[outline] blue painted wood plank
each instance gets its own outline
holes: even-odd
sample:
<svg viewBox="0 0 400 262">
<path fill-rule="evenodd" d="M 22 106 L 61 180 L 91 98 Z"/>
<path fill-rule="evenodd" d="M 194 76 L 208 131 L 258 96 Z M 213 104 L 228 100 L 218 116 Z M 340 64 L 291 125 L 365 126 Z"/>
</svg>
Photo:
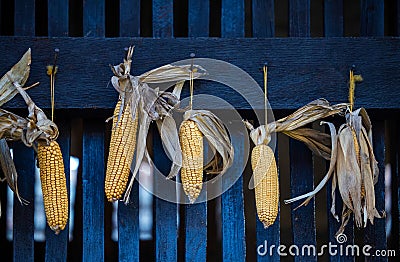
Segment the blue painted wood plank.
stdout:
<svg viewBox="0 0 400 262">
<path fill-rule="evenodd" d="M 121 37 L 139 37 L 140 35 L 140 0 L 120 0 L 120 22 L 119 20 L 120 27 L 119 32 Z"/>
<path fill-rule="evenodd" d="M 152 8 L 153 12 L 153 37 L 160 38 L 169 38 L 173 37 L 173 0 L 153 0 L 153 4 Z"/>
<path fill-rule="evenodd" d="M 275 33 L 275 25 L 274 4 L 274 0 L 252 0 L 252 7 L 253 29 L 253 37 L 274 37 Z"/>
<path fill-rule="evenodd" d="M 399 109 L 400 88 L 392 88 L 400 82 L 400 51 L 400 38 L 267 38 L 263 39 L 245 38 L 232 39 L 220 38 L 189 38 L 163 39 L 143 38 L 139 39 L 125 38 L 54 38 L 4 37 L 0 38 L 2 46 L 0 50 L 0 72 L 7 72 L 28 47 L 32 48 L 34 62 L 31 66 L 30 83 L 38 81 L 44 84 L 50 80 L 43 70 L 43 65 L 49 64 L 49 51 L 56 47 L 70 56 L 60 54 L 58 62 L 61 70 L 57 80 L 57 108 L 90 110 L 97 109 L 113 110 L 118 96 L 114 89 L 107 85 L 112 74 L 106 65 L 113 61 L 119 62 L 118 58 L 127 43 L 135 44 L 136 48 L 133 64 L 135 76 L 159 66 L 186 58 L 195 49 L 197 57 L 210 57 L 228 62 L 242 68 L 262 84 L 260 77 L 260 67 L 267 57 L 275 72 L 268 77 L 269 85 L 268 96 L 273 109 L 296 109 L 317 98 L 323 97 L 332 102 L 338 102 L 338 97 L 347 97 L 347 88 L 337 88 L 347 84 L 349 65 L 355 64 L 366 79 L 362 84 L 362 88 L 357 89 L 357 105 L 371 109 L 385 108 L 390 109 Z M 204 81 L 196 90 L 200 93 L 215 95 L 227 101 L 238 109 L 252 109 L 243 97 L 224 85 Z M 28 92 L 38 105 L 43 108 L 50 108 L 47 88 L 33 88 Z M 260 96 L 251 88 L 242 88 L 249 101 L 260 101 Z M 21 97 L 15 97 L 12 102 L 7 104 L 7 108 L 27 108 Z M 78 81 L 79 85 L 74 86 L 74 92 L 71 92 L 71 84 Z M 94 45 L 99 50 L 107 50 L 107 52 L 93 52 Z M 187 89 L 183 89 L 183 95 L 188 95 Z M 300 89 L 303 96 L 297 96 Z M 220 105 L 212 104 L 216 109 Z M 263 102 L 257 104 L 262 108 Z M 324 88 L 320 87 L 324 82 Z"/>
<path fill-rule="evenodd" d="M 245 139 L 244 138 L 246 134 L 243 133 L 239 134 L 231 134 L 232 143 L 235 151 L 235 159 L 232 165 L 222 177 L 222 184 L 224 189 L 228 185 L 232 186 L 225 192 L 221 195 L 221 213 L 222 235 L 222 253 L 223 261 L 245 261 L 246 257 L 245 227 L 244 208 L 243 179 L 241 174 L 235 183 L 233 178 L 237 177 L 236 172 L 242 172 L 245 157 L 244 154 Z"/>
<path fill-rule="evenodd" d="M 291 198 L 312 191 L 314 186 L 313 165 L 312 154 L 308 148 L 305 145 L 298 141 L 290 140 L 289 148 L 290 156 L 290 184 Z M 302 247 L 305 245 L 314 245 L 316 248 L 316 234 L 315 211 L 315 202 L 313 198 L 307 206 L 292 211 L 293 244 L 297 245 L 298 247 Z M 301 252 L 300 255 L 294 257 L 294 261 L 316 261 L 317 257 L 313 254 L 309 255 L 301 256 Z M 300 203 L 292 203 L 292 209 L 294 209 Z"/>
<path fill-rule="evenodd" d="M 289 0 L 289 36 L 294 37 L 310 37 L 310 0 Z"/>
<path fill-rule="evenodd" d="M 34 36 L 35 34 L 35 0 L 15 0 L 14 5 L 15 5 L 14 22 L 14 35 L 19 36 Z"/>
<path fill-rule="evenodd" d="M 245 37 L 245 17 L 244 0 L 222 0 L 221 23 L 221 36 L 230 38 L 239 37 Z"/>
<path fill-rule="evenodd" d="M 203 202 L 199 203 L 195 202 L 194 204 L 189 204 L 183 205 L 185 217 L 185 238 L 185 261 L 206 261 L 207 257 L 207 233 L 208 229 L 207 225 L 207 208 L 208 202 Z M 207 185 L 205 182 L 202 187 L 202 190 L 198 198 L 199 199 L 207 199 Z M 204 159 L 207 159 L 210 150 L 207 144 L 206 139 L 204 139 Z M 182 191 L 182 197 L 187 198 L 187 197 Z"/>
<path fill-rule="evenodd" d="M 87 119 L 84 121 L 83 132 L 82 178 L 83 202 L 83 261 L 104 261 L 104 179 L 105 175 L 104 152 L 104 135 L 105 125 L 103 119 Z"/>
<path fill-rule="evenodd" d="M 176 203 L 172 203 L 155 196 L 154 199 L 154 215 L 155 219 L 153 225 L 155 225 L 155 243 L 156 261 L 177 261 L 178 256 L 177 251 L 178 225 L 177 221 L 178 207 Z M 168 174 L 171 164 L 170 160 L 164 152 L 160 137 L 158 136 L 157 132 L 154 132 L 153 142 L 154 162 L 158 170 L 164 174 Z M 155 192 L 162 192 L 165 180 L 158 180 L 154 179 L 154 188 Z M 176 186 L 170 193 L 169 191 L 170 196 L 177 196 Z"/>
<path fill-rule="evenodd" d="M 118 235 L 119 261 L 129 262 L 130 261 L 139 261 L 139 185 L 138 181 L 135 181 L 130 196 L 130 203 L 127 205 L 120 201 L 118 204 Z"/>
<path fill-rule="evenodd" d="M 373 140 L 374 152 L 377 162 L 378 160 L 379 174 L 378 181 L 375 187 L 375 205 L 379 213 L 385 210 L 385 143 L 385 121 L 374 121 L 373 124 Z M 370 252 L 372 255 L 375 250 L 383 250 L 387 249 L 387 244 L 385 222 L 385 218 L 381 219 L 374 219 L 374 225 L 370 225 L 369 221 L 365 231 L 364 239 L 365 237 L 365 244 L 369 244 L 373 247 Z M 388 257 L 366 257 L 366 261 L 387 261 Z"/>
<path fill-rule="evenodd" d="M 188 37 L 209 37 L 210 11 L 210 5 L 209 1 L 188 0 Z"/>
<path fill-rule="evenodd" d="M 207 246 L 207 202 L 200 203 L 190 204 L 185 205 L 185 234 L 185 261 L 189 262 L 190 261 L 206 261 L 207 254 L 206 250 Z M 200 197 L 205 194 L 207 189 L 206 185 L 203 185 L 202 191 Z"/>
<path fill-rule="evenodd" d="M 69 32 L 69 1 L 67 0 L 48 0 L 48 35 L 51 36 L 68 36 Z"/>
<path fill-rule="evenodd" d="M 397 10 L 396 15 L 397 13 L 396 17 L 397 21 L 396 25 L 397 23 L 397 36 L 400 36 L 400 0 L 397 0 Z"/>
<path fill-rule="evenodd" d="M 361 0 L 361 36 L 384 36 L 384 0 Z"/>
<path fill-rule="evenodd" d="M 340 228 L 341 222 L 338 222 L 333 216 L 330 211 L 332 200 L 331 191 L 332 185 L 330 180 L 327 186 L 327 203 L 328 211 L 328 225 L 329 241 L 334 245 L 339 245 L 339 244 L 335 236 L 339 228 Z M 351 217 L 345 229 L 344 233 L 347 240 L 342 245 L 354 245 L 354 234 L 353 217 Z M 337 262 L 354 261 L 356 257 L 352 256 L 339 255 L 341 254 L 339 253 L 335 255 L 329 256 L 329 260 L 332 262 Z M 343 205 L 343 203 L 340 196 L 340 192 L 336 189 L 335 197 L 336 213 L 340 219 Z"/>
<path fill-rule="evenodd" d="M 84 0 L 83 3 L 83 35 L 86 37 L 105 37 L 105 0 Z"/>
<path fill-rule="evenodd" d="M 61 231 L 57 236 L 47 225 L 45 230 L 46 242 L 46 246 L 45 261 L 67 261 L 67 248 L 69 240 L 69 222 L 63 231 Z M 64 171 L 65 171 L 68 196 L 70 196 L 70 148 L 71 138 L 70 136 L 71 132 L 70 128 L 71 128 L 69 120 L 63 120 L 59 121 L 56 121 L 60 133 L 57 141 L 59 144 L 61 149 L 64 162 Z"/>
<path fill-rule="evenodd" d="M 325 37 L 339 37 L 343 36 L 344 29 L 343 16 L 343 0 L 325 0 L 324 3 L 324 33 Z"/>
<path fill-rule="evenodd" d="M 276 249 L 280 244 L 280 202 L 278 205 L 278 214 L 274 224 L 269 227 L 265 229 L 263 225 L 259 220 L 256 213 L 256 237 L 257 249 L 261 245 L 265 245 L 260 251 L 261 255 L 257 252 L 257 261 L 280 261 L 280 257 L 276 251 Z M 279 169 L 278 146 L 276 143 L 275 152 L 275 156 L 278 168 L 278 177 L 279 175 Z M 269 253 L 271 245 L 275 245 L 275 248 L 272 253 Z M 264 255 L 263 252 L 268 252 Z M 267 249 L 264 248 L 267 247 Z"/>
<path fill-rule="evenodd" d="M 14 195 L 13 220 L 13 255 L 14 261 L 34 261 L 34 193 L 35 169 L 34 152 L 32 148 L 28 148 L 21 142 L 15 142 L 13 148 L 13 155 L 14 161 L 18 175 L 18 187 L 21 197 L 30 202 L 28 205 L 22 205 Z"/>
</svg>

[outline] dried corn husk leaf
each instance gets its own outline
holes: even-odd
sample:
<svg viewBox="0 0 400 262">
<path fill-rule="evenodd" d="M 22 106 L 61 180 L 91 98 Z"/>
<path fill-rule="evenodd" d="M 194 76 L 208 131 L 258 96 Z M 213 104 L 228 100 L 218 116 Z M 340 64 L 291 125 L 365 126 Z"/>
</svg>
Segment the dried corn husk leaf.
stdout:
<svg viewBox="0 0 400 262">
<path fill-rule="evenodd" d="M 11 79 L 19 84 L 19 85 L 24 86 L 29 76 L 30 71 L 31 57 L 31 50 L 30 47 L 16 65 L 14 65 L 0 80 L 0 106 L 1 106 L 13 98 L 18 92 L 13 83 L 7 75 L 11 77 Z"/>
<path fill-rule="evenodd" d="M 276 130 L 275 132 L 291 131 L 304 126 L 317 120 L 330 116 L 340 114 L 344 114 L 347 108 L 348 104 L 346 103 L 342 103 L 334 105 L 330 105 L 328 101 L 324 99 L 320 98 L 311 102 L 297 110 L 290 115 L 284 118 L 278 120 L 270 124 L 274 127 L 268 129 L 272 130 Z"/>
<path fill-rule="evenodd" d="M 218 164 L 219 160 L 217 154 L 210 162 L 210 166 L 216 167 L 206 172 L 210 174 L 224 174 L 226 171 L 232 164 L 234 156 L 234 150 L 228 134 L 226 129 L 222 121 L 215 115 L 211 112 L 206 110 L 187 110 L 183 116 L 184 120 L 191 120 L 195 122 L 200 131 L 209 142 L 212 149 L 217 151 L 222 160 L 222 168 Z"/>
<path fill-rule="evenodd" d="M 332 175 L 332 199 L 331 214 L 338 220 L 335 209 L 335 192 L 337 185 L 344 204 L 341 219 L 342 223 L 337 233 L 338 234 L 342 233 L 350 218 L 351 213 L 354 213 L 354 219 L 358 227 L 365 227 L 369 218 L 372 225 L 374 218 L 382 218 L 385 213 L 379 214 L 375 207 L 375 199 L 374 184 L 376 183 L 379 171 L 375 157 L 373 153 L 372 140 L 372 127 L 371 122 L 365 109 L 361 108 L 357 110 L 346 114 L 346 123 L 341 126 L 336 134 L 333 124 L 328 123 L 331 132 L 332 144 L 332 152 L 330 166 L 327 174 L 317 187 L 311 192 L 285 201 L 285 203 L 291 203 L 301 199 L 308 198 L 299 206 L 306 205 L 325 184 Z"/>
<path fill-rule="evenodd" d="M 281 132 L 292 138 L 300 141 L 306 144 L 315 154 L 320 156 L 327 160 L 331 159 L 330 158 L 331 152 L 331 146 L 330 135 L 326 134 L 314 129 L 308 128 L 297 128 L 297 129 Z"/>
<path fill-rule="evenodd" d="M 15 141 L 22 141 L 26 146 L 31 147 L 39 140 L 47 142 L 57 138 L 58 134 L 58 128 L 52 121 L 48 120 L 43 111 L 38 107 L 34 103 L 26 92 L 27 88 L 22 88 L 26 82 L 30 72 L 31 54 L 30 48 L 17 64 L 0 79 L 0 106 L 12 99 L 18 92 L 22 96 L 28 107 L 28 117 L 24 118 L 0 108 L 0 164 L 10 189 L 14 192 L 21 203 L 28 203 L 20 197 L 17 184 L 18 176 L 6 140 Z"/>
<path fill-rule="evenodd" d="M 171 116 L 170 111 L 179 101 L 180 93 L 185 80 L 189 80 L 192 69 L 195 72 L 193 77 L 197 78 L 207 73 L 204 69 L 197 65 L 184 65 L 180 66 L 166 65 L 155 69 L 138 76 L 133 76 L 130 74 L 133 51 L 133 46 L 128 49 L 127 56 L 122 63 L 112 68 L 114 75 L 111 79 L 112 85 L 119 93 L 122 102 L 118 118 L 119 120 L 125 107 L 129 105 L 131 109 L 132 118 L 138 117 L 139 129 L 137 137 L 136 158 L 131 168 L 132 172 L 132 176 L 125 193 L 124 200 L 125 204 L 129 202 L 129 196 L 137 173 L 144 157 L 148 158 L 148 154 L 146 146 L 146 141 L 149 128 L 152 121 L 156 122 L 158 126 L 162 126 L 163 120 L 167 121 L 167 131 L 161 134 L 162 138 L 168 139 L 177 137 L 173 128 L 176 130 L 175 122 Z M 173 93 L 161 91 L 157 88 L 152 88 L 147 84 L 159 84 L 162 83 L 176 83 Z M 167 151 L 180 150 L 179 141 L 169 140 L 163 143 L 168 144 Z M 177 167 L 173 166 L 171 170 L 172 173 L 176 172 Z M 181 164 L 178 155 L 173 159 Z"/>
<path fill-rule="evenodd" d="M 28 202 L 22 198 L 21 197 L 19 193 L 17 184 L 18 176 L 13 160 L 11 156 L 10 150 L 6 141 L 3 137 L 1 140 L 0 138 L 0 164 L 4 175 L 8 185 L 10 188 L 15 194 L 20 203 L 26 204 Z M 1 206 L 0 208 L 0 218 L 1 216 Z"/>
<path fill-rule="evenodd" d="M 264 124 L 254 129 L 247 121 L 244 121 L 245 125 L 251 130 L 250 136 L 255 145 L 263 144 L 267 145 L 270 141 L 272 132 L 281 132 L 290 137 L 305 143 L 314 153 L 328 160 L 330 159 L 331 151 L 330 136 L 317 130 L 306 128 L 304 126 L 318 120 L 335 115 L 344 115 L 347 108 L 348 104 L 344 103 L 334 105 L 330 105 L 328 101 L 324 99 L 317 99 L 300 108 L 290 115 L 276 121 L 267 124 L 267 129 Z"/>
</svg>

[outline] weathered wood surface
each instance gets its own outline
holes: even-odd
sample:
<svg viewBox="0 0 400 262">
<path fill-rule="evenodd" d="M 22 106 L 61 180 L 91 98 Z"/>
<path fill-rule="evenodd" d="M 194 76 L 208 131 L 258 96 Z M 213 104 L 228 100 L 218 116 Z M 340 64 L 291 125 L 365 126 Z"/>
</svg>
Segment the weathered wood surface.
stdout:
<svg viewBox="0 0 400 262">
<path fill-rule="evenodd" d="M 41 38 L 19 37 L 0 37 L 2 45 L 0 52 L 0 72 L 5 73 L 22 55 L 28 47 L 32 47 L 32 70 L 28 83 L 39 81 L 42 85 L 28 91 L 39 107 L 49 108 L 48 89 L 43 84 L 49 81 L 44 67 L 53 57 L 54 48 L 60 48 L 56 95 L 57 99 L 57 108 L 71 109 L 75 108 L 88 109 L 112 109 L 119 94 L 108 84 L 112 74 L 108 65 L 119 63 L 124 55 L 123 48 L 131 44 L 136 45 L 133 63 L 133 74 L 138 75 L 161 65 L 188 58 L 191 52 L 195 52 L 197 57 L 201 57 L 225 60 L 243 69 L 256 79 L 261 87 L 262 81 L 261 67 L 267 59 L 274 73 L 269 75 L 269 100 L 273 109 L 295 109 L 316 98 L 323 97 L 332 102 L 342 102 L 347 100 L 348 69 L 354 63 L 357 67 L 357 72 L 363 74 L 364 80 L 356 89 L 356 107 L 379 108 L 400 108 L 400 88 L 395 88 L 400 81 L 400 39 L 392 38 L 345 38 L 309 39 L 305 38 L 236 39 L 162 39 L 119 38 L 115 39 L 85 38 Z M 209 83 L 196 85 L 197 93 L 205 93 L 219 96 L 238 108 L 245 109 L 250 108 L 243 98 L 226 86 Z M 6 106 L 12 108 L 25 107 L 23 100 L 14 100 Z M 251 87 L 248 87 L 249 99 L 259 99 Z"/>
</svg>

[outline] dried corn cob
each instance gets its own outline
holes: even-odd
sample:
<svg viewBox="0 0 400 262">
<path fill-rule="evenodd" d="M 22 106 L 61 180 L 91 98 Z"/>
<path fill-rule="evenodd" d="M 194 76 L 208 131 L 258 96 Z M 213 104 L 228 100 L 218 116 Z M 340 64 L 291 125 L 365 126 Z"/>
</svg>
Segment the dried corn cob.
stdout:
<svg viewBox="0 0 400 262">
<path fill-rule="evenodd" d="M 111 202 L 120 199 L 126 188 L 127 182 L 129 177 L 131 165 L 135 150 L 136 142 L 136 135 L 138 124 L 138 117 L 132 118 L 130 106 L 128 105 L 124 108 L 119 121 L 118 116 L 122 102 L 120 100 L 116 106 L 114 111 L 113 126 L 111 137 L 107 166 L 105 184 L 105 192 L 107 199 Z"/>
<path fill-rule="evenodd" d="M 251 157 L 251 162 L 254 174 L 255 188 L 255 196 L 257 213 L 260 220 L 266 228 L 273 224 L 277 216 L 278 212 L 279 190 L 279 185 L 276 162 L 275 161 L 274 153 L 270 147 L 261 143 L 253 149 Z"/>
<path fill-rule="evenodd" d="M 182 151 L 182 157 L 183 165 L 181 169 L 181 180 L 185 194 L 188 195 L 190 203 L 194 203 L 200 193 L 202 188 L 203 176 L 203 135 L 197 126 L 196 122 L 190 120 L 186 120 L 182 122 L 179 132 L 179 138 Z"/>
<path fill-rule="evenodd" d="M 56 141 L 51 141 L 49 145 L 42 143 L 38 143 L 38 160 L 40 171 L 40 175 L 43 197 L 47 222 L 51 229 L 57 234 L 66 227 L 68 219 L 68 197 L 66 183 L 66 177 L 64 171 L 64 165 L 60 147 Z"/>
</svg>

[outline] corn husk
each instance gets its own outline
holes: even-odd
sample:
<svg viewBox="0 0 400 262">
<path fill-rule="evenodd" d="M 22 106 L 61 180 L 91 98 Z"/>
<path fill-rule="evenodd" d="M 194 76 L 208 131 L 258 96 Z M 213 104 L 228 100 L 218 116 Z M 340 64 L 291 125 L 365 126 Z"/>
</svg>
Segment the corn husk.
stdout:
<svg viewBox="0 0 400 262">
<path fill-rule="evenodd" d="M 204 138 L 208 141 L 210 146 L 213 151 L 217 152 L 208 164 L 203 169 L 208 174 L 216 175 L 218 174 L 223 175 L 232 164 L 234 156 L 234 149 L 226 129 L 223 123 L 216 115 L 209 111 L 205 110 L 187 110 L 183 116 L 183 120 L 191 120 L 195 122 L 199 130 L 202 134 Z M 169 119 L 170 122 L 165 122 L 160 131 L 163 141 L 168 141 L 169 145 L 166 146 L 168 155 L 173 156 L 173 161 L 170 173 L 167 177 L 167 179 L 173 179 L 178 173 L 182 166 L 182 154 L 179 142 L 178 134 L 175 123 Z M 189 195 L 190 203 L 192 203 L 197 199 Z"/>
<path fill-rule="evenodd" d="M 264 144 L 268 144 L 271 139 L 271 134 L 281 132 L 290 137 L 305 143 L 314 153 L 328 160 L 330 159 L 331 151 L 331 147 L 330 136 L 317 130 L 309 128 L 305 128 L 304 126 L 321 119 L 336 115 L 344 115 L 347 108 L 348 104 L 344 103 L 332 105 L 331 106 L 327 100 L 321 98 L 313 101 L 300 108 L 290 115 L 281 119 L 268 123 L 267 126 L 261 125 L 255 129 L 249 122 L 244 121 L 245 125 L 251 130 L 250 136 L 255 145 Z"/>
<path fill-rule="evenodd" d="M 377 164 L 373 151 L 372 142 L 372 126 L 368 115 L 365 109 L 361 108 L 352 112 L 347 112 L 346 117 L 346 123 L 340 126 L 337 133 L 333 123 L 321 122 L 329 126 L 332 143 L 330 165 L 328 172 L 315 189 L 311 192 L 285 201 L 285 203 L 290 203 L 307 198 L 300 206 L 307 205 L 310 200 L 318 193 L 332 176 L 332 189 L 331 193 L 332 197 L 331 213 L 339 222 L 339 217 L 336 213 L 335 206 L 335 191 L 338 186 L 343 203 L 343 207 L 341 221 L 341 225 L 337 233 L 337 235 L 343 232 L 350 218 L 351 213 L 354 213 L 354 219 L 357 227 L 366 227 L 368 219 L 372 225 L 375 218 L 382 218 L 385 213 L 379 214 L 375 207 L 375 197 L 374 186 L 377 182 L 379 170 Z M 352 132 L 355 132 L 361 158 L 357 156 Z M 361 192 L 363 187 L 366 193 Z"/>
<path fill-rule="evenodd" d="M 33 101 L 26 92 L 27 88 L 23 88 L 29 76 L 31 60 L 31 52 L 29 48 L 19 62 L 10 69 L 0 80 L 0 106 L 12 99 L 18 93 L 22 96 L 28 108 L 28 116 L 24 118 L 13 113 L 0 108 L 0 164 L 6 180 L 10 188 L 16 195 L 18 200 L 22 203 L 28 203 L 24 199 L 20 197 L 17 184 L 18 176 L 6 141 L 22 141 L 26 146 L 36 148 L 35 144 L 40 140 L 47 143 L 57 138 L 58 134 L 58 128 L 52 121 L 48 120 L 44 113 Z"/>
<path fill-rule="evenodd" d="M 170 129 L 174 127 L 175 122 L 170 113 L 171 109 L 178 103 L 181 90 L 185 81 L 188 80 L 193 69 L 193 77 L 197 78 L 207 73 L 202 67 L 195 65 L 180 65 L 182 66 L 167 65 L 157 68 L 138 76 L 133 76 L 130 74 L 134 47 L 133 46 L 128 49 L 127 55 L 123 63 L 112 67 L 114 75 L 111 79 L 112 86 L 117 90 L 122 101 L 118 118 L 119 120 L 125 107 L 129 105 L 131 109 L 132 118 L 138 117 L 139 127 L 137 138 L 137 145 L 135 153 L 135 159 L 132 164 L 132 176 L 127 187 L 123 201 L 128 204 L 130 194 L 134 181 L 135 177 L 144 158 L 149 161 L 149 155 L 146 146 L 146 140 L 151 121 L 157 122 L 157 126 L 161 127 L 165 121 L 170 128 L 167 135 L 165 132 L 160 136 L 169 149 L 177 147 L 175 143 L 171 142 L 170 137 L 179 137 Z M 148 84 L 160 84 L 163 83 L 174 83 L 175 85 L 173 92 L 160 91 L 159 88 L 151 88 Z M 178 163 L 182 159 L 175 158 Z M 178 145 L 178 151 L 181 147 Z"/>
<path fill-rule="evenodd" d="M 1 106 L 13 98 L 18 92 L 17 88 L 14 86 L 13 81 L 17 83 L 21 86 L 24 86 L 29 76 L 30 71 L 31 57 L 31 51 L 30 47 L 16 65 L 14 65 L 0 80 L 0 106 Z"/>
</svg>

